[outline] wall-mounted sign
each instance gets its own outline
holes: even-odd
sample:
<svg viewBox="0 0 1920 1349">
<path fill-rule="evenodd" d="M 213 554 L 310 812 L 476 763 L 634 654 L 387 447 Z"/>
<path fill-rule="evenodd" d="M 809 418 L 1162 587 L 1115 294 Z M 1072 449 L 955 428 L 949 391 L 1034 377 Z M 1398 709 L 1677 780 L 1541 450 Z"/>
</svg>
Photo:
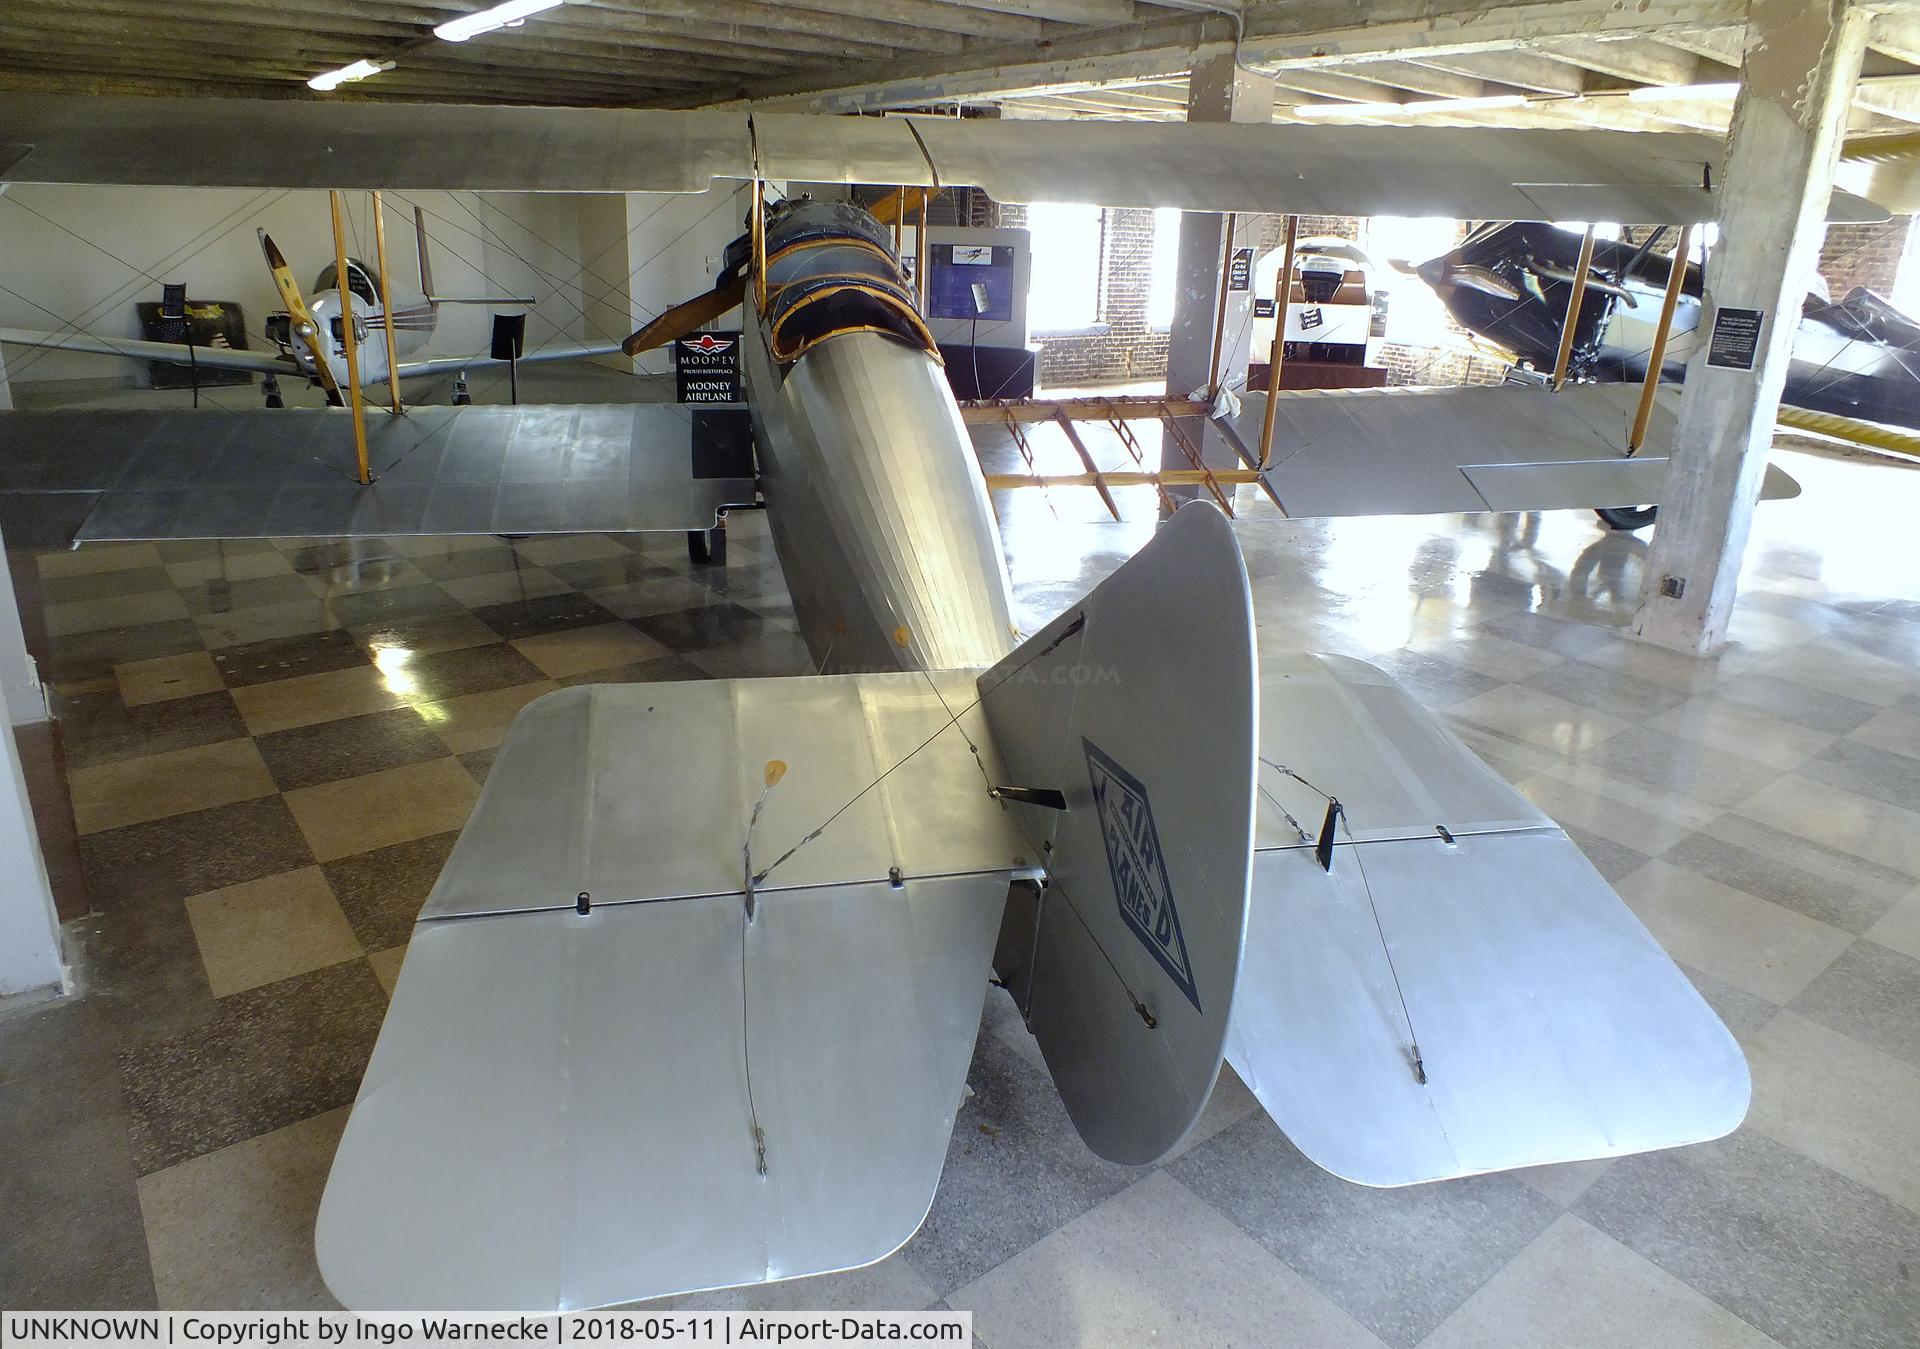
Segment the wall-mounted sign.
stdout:
<svg viewBox="0 0 1920 1349">
<path fill-rule="evenodd" d="M 935 245 L 930 252 L 930 280 L 928 311 L 932 317 L 1003 323 L 1013 318 L 1013 287 L 1014 249 L 1010 246 L 982 244 Z"/>
<path fill-rule="evenodd" d="M 1245 292 L 1251 290 L 1251 278 L 1254 254 L 1254 249 L 1250 247 L 1234 248 L 1230 261 L 1228 288 L 1230 292 Z"/>
<path fill-rule="evenodd" d="M 1728 308 L 1718 308 L 1715 313 L 1707 359 L 1708 366 L 1749 371 L 1754 368 L 1765 318 L 1764 310 Z"/>
<path fill-rule="evenodd" d="M 1254 318 L 1273 318 L 1275 311 L 1275 302 L 1270 298 L 1256 298 L 1254 302 Z"/>
<path fill-rule="evenodd" d="M 677 402 L 684 404 L 736 403 L 744 401 L 739 361 L 740 333 L 736 331 L 700 333 L 678 339 L 675 344 Z"/>
</svg>

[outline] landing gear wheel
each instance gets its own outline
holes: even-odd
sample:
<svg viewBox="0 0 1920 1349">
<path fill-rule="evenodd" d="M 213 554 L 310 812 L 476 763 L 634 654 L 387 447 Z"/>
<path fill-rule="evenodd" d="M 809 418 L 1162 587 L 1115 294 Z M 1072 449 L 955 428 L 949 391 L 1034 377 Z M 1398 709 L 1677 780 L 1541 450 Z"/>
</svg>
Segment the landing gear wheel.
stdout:
<svg viewBox="0 0 1920 1349">
<path fill-rule="evenodd" d="M 694 564 L 724 566 L 726 562 L 726 529 L 723 525 L 710 530 L 692 530 L 687 532 L 687 544 L 690 561 Z"/>
<path fill-rule="evenodd" d="M 1656 520 L 1658 509 L 1656 504 L 1634 507 L 1610 508 L 1597 508 L 1595 513 L 1610 530 L 1627 532 L 1636 531 L 1652 524 Z"/>
</svg>

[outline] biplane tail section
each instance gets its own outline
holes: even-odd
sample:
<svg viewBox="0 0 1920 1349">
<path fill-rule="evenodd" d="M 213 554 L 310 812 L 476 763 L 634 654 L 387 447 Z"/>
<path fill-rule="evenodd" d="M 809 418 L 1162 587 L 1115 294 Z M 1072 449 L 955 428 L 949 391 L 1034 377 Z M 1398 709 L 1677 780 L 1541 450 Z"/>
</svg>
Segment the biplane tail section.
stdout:
<svg viewBox="0 0 1920 1349">
<path fill-rule="evenodd" d="M 1559 827 L 1505 783 L 1382 672 L 1352 659 L 1305 656 L 1266 662 L 1261 693 L 1261 797 L 1251 916 L 1228 1057 L 1272 1117 L 1310 1159 L 1349 1181 L 1395 1186 L 1520 1167 L 1620 1155 L 1718 1138 L 1740 1124 L 1749 1102 L 1748 1066 L 1732 1036 L 1665 952 Z"/>
<path fill-rule="evenodd" d="M 1180 509 L 1137 556 L 979 680 L 984 710 L 1014 786 L 1059 793 L 1056 804 L 1013 804 L 1024 834 L 1048 861 L 1044 886 L 1013 896 L 995 964 L 1027 1018 L 1078 1132 L 1096 1153 L 1122 1164 L 1145 1164 L 1163 1157 L 1185 1136 L 1205 1105 L 1221 1061 L 1246 929 L 1254 795 L 1255 653 L 1249 581 L 1229 522 L 1211 503 Z"/>
</svg>

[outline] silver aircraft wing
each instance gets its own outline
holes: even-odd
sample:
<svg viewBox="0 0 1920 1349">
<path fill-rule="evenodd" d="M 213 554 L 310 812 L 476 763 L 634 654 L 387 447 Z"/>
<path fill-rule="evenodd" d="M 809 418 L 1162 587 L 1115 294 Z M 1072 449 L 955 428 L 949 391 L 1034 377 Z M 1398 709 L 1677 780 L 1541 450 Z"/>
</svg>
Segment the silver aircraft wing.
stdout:
<svg viewBox="0 0 1920 1349">
<path fill-rule="evenodd" d="M 301 375 L 300 365 L 290 357 L 276 352 L 235 350 L 231 348 L 197 345 L 189 348 L 183 344 L 78 333 L 58 333 L 0 327 L 0 344 L 132 358 L 147 361 L 284 375 Z"/>
<path fill-rule="evenodd" d="M 400 378 L 407 379 L 459 372 L 494 369 L 507 364 L 483 352 L 471 355 L 442 355 L 401 362 L 397 368 Z M 602 343 L 560 343 L 526 352 L 518 358 L 518 364 L 522 365 L 593 359 L 623 355 L 620 341 Z"/>
<path fill-rule="evenodd" d="M 1498 777 L 1386 675 L 1356 659 L 1304 656 L 1266 659 L 1261 688 L 1261 795 L 1251 912 L 1229 1059 L 1279 1126 L 1311 1160 L 1346 1179 L 1373 1186 L 1396 1186 L 1497 1170 L 1627 1154 L 1719 1138 L 1740 1124 L 1750 1099 L 1749 1073 L 1739 1045 L 1660 946 L 1559 827 Z M 1343 809 L 1324 852 L 1329 796 Z"/>
<path fill-rule="evenodd" d="M 576 687 L 539 699 L 515 719 L 476 807 L 419 921 L 321 1203 L 314 1241 L 330 1290 L 352 1309 L 572 1309 L 847 1269 L 885 1258 L 917 1230 L 935 1193 L 977 1032 L 1008 884 L 1037 870 L 1008 814 L 988 797 L 983 775 L 999 772 L 968 672 Z M 769 791 L 764 766 L 776 759 L 787 771 Z"/>
<path fill-rule="evenodd" d="M 754 503 L 757 487 L 751 476 L 703 477 L 695 469 L 699 411 L 670 404 L 417 407 L 398 417 L 371 410 L 365 420 L 374 483 L 359 485 L 349 414 L 339 409 L 0 412 L 0 513 L 8 532 L 43 548 L 88 542 L 212 538 L 327 537 L 712 529 L 723 507 Z"/>
<path fill-rule="evenodd" d="M 1680 399 L 1679 386 L 1663 386 L 1657 395 L 1643 450 L 1628 456 L 1626 446 L 1640 390 L 1634 384 L 1590 384 L 1552 390 L 1510 386 L 1292 391 L 1280 395 L 1267 483 L 1284 513 L 1295 518 L 1639 506 L 1661 502 Z M 1248 394 L 1228 430 L 1251 461 L 1256 458 L 1267 394 Z M 1762 497 L 1773 500 L 1798 496 L 1800 488 L 1789 475 L 1769 465 Z"/>
<path fill-rule="evenodd" d="M 309 105 L 268 100 L 61 96 L 0 93 L 0 181 L 208 186 L 606 192 L 703 190 L 716 180 L 770 179 L 980 187 L 999 200 L 1351 215 L 1427 215 L 1481 219 L 1603 219 L 1640 223 L 1683 223 L 1713 219 L 1725 149 L 1713 138 L 1695 134 L 1563 129 L 1166 124 L 1085 120 L 1055 123 L 938 118 L 880 119 L 720 110 L 677 111 L 384 103 L 338 104 L 317 125 Z M 1880 221 L 1888 215 L 1866 200 L 1836 190 L 1828 208 L 1832 221 Z"/>
</svg>

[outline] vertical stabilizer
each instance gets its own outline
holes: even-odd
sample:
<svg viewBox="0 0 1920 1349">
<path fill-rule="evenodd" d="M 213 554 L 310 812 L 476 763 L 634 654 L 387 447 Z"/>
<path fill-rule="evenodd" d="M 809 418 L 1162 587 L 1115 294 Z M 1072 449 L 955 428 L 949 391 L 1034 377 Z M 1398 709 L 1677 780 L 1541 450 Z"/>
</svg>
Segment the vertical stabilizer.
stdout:
<svg viewBox="0 0 1920 1349">
<path fill-rule="evenodd" d="M 1205 1105 L 1221 1061 L 1246 928 L 1255 782 L 1256 675 L 1251 601 L 1244 565 L 1226 516 L 1204 502 L 1180 509 L 1145 548 L 1075 606 L 979 678 L 987 717 L 1012 787 L 1030 791 L 1006 802 L 1048 868 L 1038 901 L 1013 900 L 995 964 L 1020 1001 L 1077 1130 L 1094 1151 L 1118 1163 L 1147 1164 L 1167 1154 L 1187 1133 Z"/>
<path fill-rule="evenodd" d="M 422 208 L 416 205 L 413 210 L 421 291 L 433 312 L 438 313 L 431 273 L 429 242 Z"/>
</svg>

